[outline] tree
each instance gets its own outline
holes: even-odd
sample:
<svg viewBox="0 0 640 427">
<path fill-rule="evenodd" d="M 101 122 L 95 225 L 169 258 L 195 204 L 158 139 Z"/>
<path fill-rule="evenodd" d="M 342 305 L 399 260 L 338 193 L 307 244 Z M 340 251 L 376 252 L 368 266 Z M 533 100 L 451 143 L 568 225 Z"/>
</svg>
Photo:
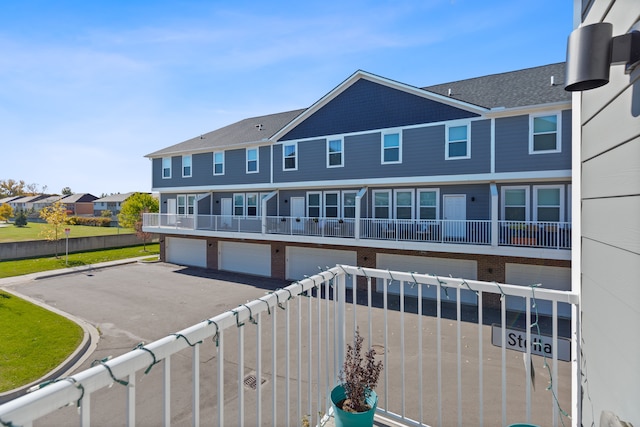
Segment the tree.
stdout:
<svg viewBox="0 0 640 427">
<path fill-rule="evenodd" d="M 14 226 L 20 227 L 24 227 L 26 226 L 28 222 L 27 220 L 27 216 L 24 210 L 18 210 L 16 213 L 14 221 Z"/>
<path fill-rule="evenodd" d="M 141 220 L 142 213 L 148 212 L 153 213 L 159 212 L 159 205 L 158 200 L 148 193 L 135 193 L 123 202 L 120 213 L 118 215 L 118 220 L 121 227 L 130 228 L 135 228 L 136 222 Z"/>
<path fill-rule="evenodd" d="M 5 203 L 1 205 L 0 206 L 0 221 L 8 221 L 9 218 L 13 216 L 13 210 L 9 204 Z"/>
<path fill-rule="evenodd" d="M 119 224 L 123 227 L 128 228 L 134 228 L 136 232 L 137 237 L 143 241 L 144 250 L 146 251 L 146 241 L 151 238 L 151 233 L 143 232 L 143 213 L 155 213 L 159 212 L 159 204 L 156 198 L 147 193 L 135 193 L 122 204 L 121 212 L 118 215 Z"/>
<path fill-rule="evenodd" d="M 66 205 L 59 200 L 52 205 L 44 208 L 40 212 L 40 217 L 46 221 L 48 225 L 42 232 L 41 234 L 46 240 L 55 242 L 55 257 L 58 258 L 58 245 L 59 241 L 62 236 L 62 232 L 67 220 L 67 212 Z"/>
<path fill-rule="evenodd" d="M 61 190 L 61 194 L 65 196 L 68 196 L 74 194 L 70 187 L 65 187 Z"/>
<path fill-rule="evenodd" d="M 19 181 L 16 181 L 12 179 L 5 180 L 0 180 L 0 197 L 20 196 L 24 195 L 25 182 L 23 180 Z"/>
</svg>

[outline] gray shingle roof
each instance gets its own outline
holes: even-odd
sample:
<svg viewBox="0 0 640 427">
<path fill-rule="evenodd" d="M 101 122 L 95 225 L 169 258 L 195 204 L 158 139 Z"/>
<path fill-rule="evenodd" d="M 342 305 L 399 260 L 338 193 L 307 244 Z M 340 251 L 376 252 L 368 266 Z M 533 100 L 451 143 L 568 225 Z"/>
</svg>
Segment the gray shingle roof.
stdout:
<svg viewBox="0 0 640 427">
<path fill-rule="evenodd" d="M 571 94 L 563 89 L 565 70 L 565 62 L 491 75 L 424 87 L 421 89 L 486 108 L 511 108 L 571 101 Z M 202 135 L 145 155 L 154 158 L 173 155 L 211 151 L 217 147 L 229 147 L 235 145 L 247 145 L 268 140 L 282 128 L 307 109 L 300 109 L 291 111 L 248 118 Z M 550 84 L 552 75 L 554 79 L 554 85 Z"/>
<path fill-rule="evenodd" d="M 92 202 L 122 202 L 129 198 L 130 196 L 134 194 L 134 192 L 128 192 L 130 193 L 116 194 L 115 194 L 103 197 L 103 198 L 96 199 Z"/>
<path fill-rule="evenodd" d="M 165 155 L 189 152 L 209 151 L 213 148 L 218 147 L 226 147 L 241 144 L 246 144 L 254 142 L 258 143 L 269 138 L 288 123 L 304 111 L 306 109 L 300 109 L 291 111 L 249 118 L 237 122 L 213 131 L 149 154 L 145 157 L 159 157 Z"/>
<path fill-rule="evenodd" d="M 422 89 L 487 108 L 497 108 L 502 107 L 509 108 L 538 105 L 550 103 L 571 101 L 571 94 L 564 90 L 565 62 L 486 76 L 425 87 Z M 554 79 L 554 85 L 550 85 L 552 75 Z M 451 88 L 451 96 L 447 95 Z"/>
</svg>

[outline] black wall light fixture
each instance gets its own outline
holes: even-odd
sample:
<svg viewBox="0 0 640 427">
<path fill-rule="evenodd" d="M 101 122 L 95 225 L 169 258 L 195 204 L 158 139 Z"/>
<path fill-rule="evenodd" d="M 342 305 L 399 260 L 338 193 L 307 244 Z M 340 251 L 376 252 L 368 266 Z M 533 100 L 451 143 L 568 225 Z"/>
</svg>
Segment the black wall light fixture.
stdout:
<svg viewBox="0 0 640 427">
<path fill-rule="evenodd" d="M 640 22 L 637 22 L 627 34 L 612 37 L 613 27 L 611 23 L 598 23 L 576 28 L 569 37 L 567 47 L 567 56 L 565 90 L 570 91 L 581 91 L 593 89 L 609 83 L 610 65 L 625 64 L 625 73 L 630 74 L 640 63 Z"/>
</svg>

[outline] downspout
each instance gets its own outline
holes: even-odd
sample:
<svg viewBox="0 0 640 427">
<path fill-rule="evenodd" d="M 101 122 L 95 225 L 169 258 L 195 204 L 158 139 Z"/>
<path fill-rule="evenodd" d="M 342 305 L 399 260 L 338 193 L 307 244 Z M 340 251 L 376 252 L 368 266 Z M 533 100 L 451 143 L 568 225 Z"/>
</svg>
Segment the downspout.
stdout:
<svg viewBox="0 0 640 427">
<path fill-rule="evenodd" d="M 361 201 L 367 191 L 367 187 L 363 187 L 356 195 L 355 202 L 355 217 L 354 238 L 359 241 L 360 235 L 360 230 L 361 208 Z"/>
<path fill-rule="evenodd" d="M 499 226 L 498 219 L 498 195 L 497 186 L 495 182 L 490 182 L 491 206 L 491 247 L 498 247 Z"/>
</svg>

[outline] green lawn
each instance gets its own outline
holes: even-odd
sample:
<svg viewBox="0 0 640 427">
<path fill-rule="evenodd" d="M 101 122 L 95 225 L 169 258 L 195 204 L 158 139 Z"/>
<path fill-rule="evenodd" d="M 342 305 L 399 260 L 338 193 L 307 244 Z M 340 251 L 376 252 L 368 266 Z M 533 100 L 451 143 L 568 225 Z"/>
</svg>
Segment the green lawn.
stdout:
<svg viewBox="0 0 640 427">
<path fill-rule="evenodd" d="M 59 315 L 7 293 L 0 291 L 0 347 L 0 392 L 8 391 L 36 380 L 56 367 L 72 353 L 82 341 L 83 331 L 77 324 Z"/>
<path fill-rule="evenodd" d="M 147 255 L 156 258 L 159 253 L 159 243 L 146 244 L 146 252 L 143 245 L 128 247 L 69 254 L 68 259 L 68 267 L 73 267 L 115 260 L 138 257 Z M 66 256 L 62 255 L 58 258 L 52 257 L 23 259 L 19 260 L 0 261 L 0 278 L 11 277 L 38 272 L 66 268 L 65 257 Z"/>
<path fill-rule="evenodd" d="M 0 223 L 0 243 L 9 242 L 33 240 L 42 240 L 41 232 L 48 226 L 44 223 L 34 223 L 30 222 L 24 227 L 16 227 L 11 223 L 6 226 Z M 61 229 L 61 238 L 65 239 L 64 228 L 70 228 L 70 238 L 77 237 L 99 236 L 106 235 L 129 234 L 134 233 L 134 229 L 129 229 L 114 227 L 99 227 L 75 225 L 68 225 Z"/>
</svg>

